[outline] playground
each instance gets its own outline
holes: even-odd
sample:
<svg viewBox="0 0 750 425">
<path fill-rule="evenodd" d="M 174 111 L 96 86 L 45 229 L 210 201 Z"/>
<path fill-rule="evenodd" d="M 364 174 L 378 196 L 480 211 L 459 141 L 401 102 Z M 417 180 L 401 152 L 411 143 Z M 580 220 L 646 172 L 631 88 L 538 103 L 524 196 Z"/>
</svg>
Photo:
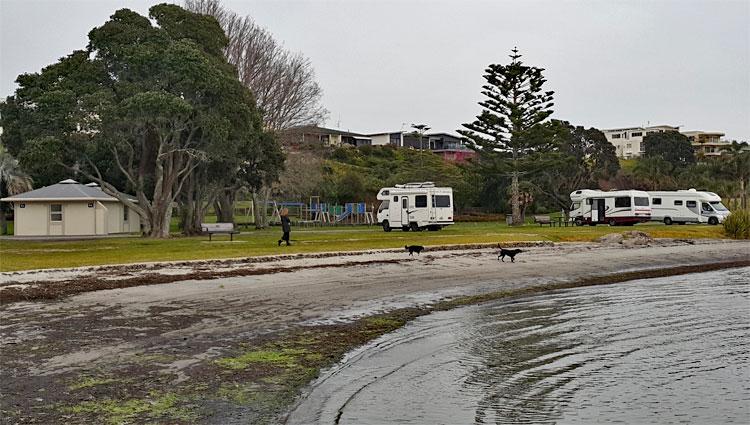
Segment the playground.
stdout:
<svg viewBox="0 0 750 425">
<path fill-rule="evenodd" d="M 341 205 L 326 202 L 322 202 L 320 196 L 311 196 L 308 203 L 273 200 L 266 202 L 264 214 L 268 219 L 269 224 L 277 226 L 280 222 L 280 213 L 283 208 L 287 208 L 292 225 L 305 227 L 326 226 L 357 225 L 366 225 L 370 226 L 376 224 L 375 205 L 362 202 L 345 203 Z M 246 206 L 242 206 L 235 212 L 243 225 L 249 225 L 252 221 L 254 214 L 252 202 Z"/>
</svg>

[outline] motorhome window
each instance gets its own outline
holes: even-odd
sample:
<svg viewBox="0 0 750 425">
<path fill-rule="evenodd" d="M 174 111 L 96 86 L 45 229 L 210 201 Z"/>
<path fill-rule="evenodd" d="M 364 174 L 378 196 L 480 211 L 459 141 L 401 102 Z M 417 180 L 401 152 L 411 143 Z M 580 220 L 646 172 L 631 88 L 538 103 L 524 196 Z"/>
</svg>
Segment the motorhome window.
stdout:
<svg viewBox="0 0 750 425">
<path fill-rule="evenodd" d="M 385 196 L 388 196 L 389 194 L 389 190 L 384 190 L 382 194 Z"/>
<path fill-rule="evenodd" d="M 50 221 L 55 222 L 61 222 L 62 220 L 62 205 L 60 204 L 51 204 L 50 207 Z"/>
<path fill-rule="evenodd" d="M 390 202 L 389 200 L 385 200 L 383 201 L 382 201 L 379 207 L 378 212 L 381 212 L 389 208 L 389 204 Z"/>
<path fill-rule="evenodd" d="M 712 201 L 714 202 L 710 202 L 711 206 L 717 211 L 728 211 L 728 210 L 721 202 L 717 201 Z"/>
<path fill-rule="evenodd" d="M 427 206 L 427 196 L 425 195 L 419 195 L 415 196 L 415 207 L 418 208 L 426 208 Z"/>
<path fill-rule="evenodd" d="M 646 197 L 635 197 L 634 200 L 635 206 L 649 206 L 649 199 Z"/>
<path fill-rule="evenodd" d="M 393 201 L 397 203 L 398 201 L 398 196 L 394 196 L 393 199 Z"/>
<path fill-rule="evenodd" d="M 586 199 L 586 205 L 591 205 L 592 203 L 592 199 Z"/>
<path fill-rule="evenodd" d="M 691 208 L 695 208 L 697 206 L 697 202 L 696 201 L 692 201 L 688 200 L 690 201 L 686 201 L 686 207 Z"/>
<path fill-rule="evenodd" d="M 631 198 L 629 197 L 616 197 L 615 200 L 615 207 L 617 208 L 626 207 L 630 207 L 631 205 Z"/>
<path fill-rule="evenodd" d="M 701 205 L 703 211 L 709 212 L 713 212 L 713 208 L 707 203 L 703 202 Z"/>
<path fill-rule="evenodd" d="M 402 197 L 402 208 L 404 209 L 408 209 L 408 200 L 405 196 L 403 199 Z"/>
<path fill-rule="evenodd" d="M 683 205 L 683 201 L 681 200 L 675 200 L 674 203 L 675 206 L 681 206 Z"/>
<path fill-rule="evenodd" d="M 447 208 L 451 207 L 450 198 L 450 196 L 446 195 L 434 195 L 433 198 L 433 207 Z"/>
<path fill-rule="evenodd" d="M 652 204 L 655 205 L 661 205 L 662 203 L 662 202 L 661 198 L 652 198 Z"/>
</svg>

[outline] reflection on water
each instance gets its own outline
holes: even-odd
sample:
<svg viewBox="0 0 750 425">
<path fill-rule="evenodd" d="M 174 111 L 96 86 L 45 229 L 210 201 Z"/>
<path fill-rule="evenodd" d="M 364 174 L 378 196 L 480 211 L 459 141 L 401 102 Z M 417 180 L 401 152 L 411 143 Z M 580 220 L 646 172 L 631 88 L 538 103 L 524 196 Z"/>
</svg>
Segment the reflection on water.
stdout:
<svg viewBox="0 0 750 425">
<path fill-rule="evenodd" d="M 309 397 L 289 417 L 289 423 L 398 424 L 531 423 L 750 423 L 750 268 L 746 268 L 562 291 L 454 310 L 424 317 L 352 354 L 348 360 L 320 378 Z"/>
</svg>

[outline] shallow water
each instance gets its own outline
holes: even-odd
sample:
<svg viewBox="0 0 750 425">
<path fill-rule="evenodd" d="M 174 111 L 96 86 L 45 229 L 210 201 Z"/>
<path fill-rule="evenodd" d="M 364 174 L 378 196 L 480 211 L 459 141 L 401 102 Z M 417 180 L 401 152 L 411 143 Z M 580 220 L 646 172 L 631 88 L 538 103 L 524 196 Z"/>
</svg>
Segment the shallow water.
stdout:
<svg viewBox="0 0 750 425">
<path fill-rule="evenodd" d="M 561 291 L 469 307 L 429 315 L 354 352 L 344 362 L 322 375 L 308 396 L 290 416 L 288 423 L 397 424 L 536 423 L 750 423 L 750 268 L 745 268 Z"/>
</svg>

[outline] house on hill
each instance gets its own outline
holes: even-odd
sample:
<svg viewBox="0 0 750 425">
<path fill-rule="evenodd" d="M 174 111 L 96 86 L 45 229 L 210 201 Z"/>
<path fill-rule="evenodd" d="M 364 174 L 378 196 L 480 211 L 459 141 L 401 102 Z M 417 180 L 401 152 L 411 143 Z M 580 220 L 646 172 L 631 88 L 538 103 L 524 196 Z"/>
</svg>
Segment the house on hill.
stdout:
<svg viewBox="0 0 750 425">
<path fill-rule="evenodd" d="M 140 217 L 117 199 L 107 194 L 94 183 L 84 185 L 70 179 L 55 184 L 20 194 L 0 199 L 5 202 L 12 202 L 14 209 L 14 236 L 99 236 L 122 233 L 140 232 Z"/>
<path fill-rule="evenodd" d="M 347 131 L 332 129 L 316 126 L 301 126 L 291 128 L 282 132 L 281 137 L 282 146 L 303 146 L 307 145 L 328 146 L 336 146 L 349 145 L 358 147 L 372 144 L 372 139 L 364 135 Z"/>
</svg>

